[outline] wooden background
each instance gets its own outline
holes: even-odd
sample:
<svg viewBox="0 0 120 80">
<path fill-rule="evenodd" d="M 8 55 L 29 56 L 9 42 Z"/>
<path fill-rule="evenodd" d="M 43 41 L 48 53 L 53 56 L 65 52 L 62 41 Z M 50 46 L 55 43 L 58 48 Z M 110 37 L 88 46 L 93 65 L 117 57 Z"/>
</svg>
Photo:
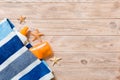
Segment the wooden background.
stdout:
<svg viewBox="0 0 120 80">
<path fill-rule="evenodd" d="M 48 59 L 47 61 L 49 65 L 54 72 L 55 76 L 55 80 L 120 80 L 120 0 L 0 0 L 0 20 L 1 20 L 5 17 L 10 18 L 13 22 L 19 31 L 24 25 L 27 25 L 32 28 L 39 28 L 40 31 L 46 35 L 42 38 L 45 40 L 49 41 L 53 49 L 55 57 L 62 57 L 62 60 L 57 64 L 53 67 L 51 62 Z M 25 24 L 19 24 L 17 18 L 22 15 L 27 17 L 26 22 Z"/>
</svg>

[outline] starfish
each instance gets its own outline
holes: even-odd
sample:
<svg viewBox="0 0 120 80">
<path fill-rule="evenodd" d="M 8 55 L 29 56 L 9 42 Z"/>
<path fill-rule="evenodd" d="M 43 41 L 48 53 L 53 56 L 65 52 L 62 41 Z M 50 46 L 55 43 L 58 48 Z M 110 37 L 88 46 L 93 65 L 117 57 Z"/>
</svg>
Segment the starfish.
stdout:
<svg viewBox="0 0 120 80">
<path fill-rule="evenodd" d="M 25 22 L 26 17 L 21 16 L 17 19 L 20 21 L 20 24 L 24 22 Z"/>
<path fill-rule="evenodd" d="M 36 30 L 31 32 L 31 35 L 34 36 L 33 40 L 31 41 L 34 41 L 38 39 L 42 42 L 42 39 L 41 41 L 40 36 L 43 36 L 43 34 L 39 32 L 39 30 L 37 28 Z"/>
<path fill-rule="evenodd" d="M 58 61 L 62 60 L 62 58 L 58 58 L 54 57 L 49 60 L 53 62 L 53 67 L 56 63 L 57 64 Z"/>
</svg>

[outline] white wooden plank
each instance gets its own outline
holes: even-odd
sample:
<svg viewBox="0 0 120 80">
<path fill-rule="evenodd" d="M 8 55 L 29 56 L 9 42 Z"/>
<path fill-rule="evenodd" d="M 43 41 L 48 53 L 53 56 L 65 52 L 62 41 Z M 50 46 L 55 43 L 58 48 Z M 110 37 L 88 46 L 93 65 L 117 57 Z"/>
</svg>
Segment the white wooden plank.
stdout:
<svg viewBox="0 0 120 80">
<path fill-rule="evenodd" d="M 38 28 L 40 31 L 41 32 L 47 36 L 84 36 L 82 35 L 90 36 L 88 35 L 93 36 L 119 36 L 120 34 L 120 24 L 119 20 L 115 19 L 111 19 L 105 20 L 107 19 L 100 20 L 102 19 L 98 20 L 100 19 L 92 20 L 37 20 L 27 19 L 26 22 L 27 23 L 19 24 L 19 21 L 17 20 L 11 19 L 11 20 L 18 30 L 19 30 L 26 25 L 30 27 L 30 30 L 33 30 L 33 28 Z"/>
<path fill-rule="evenodd" d="M 1 0 L 0 2 L 119 2 L 119 0 Z"/>
<path fill-rule="evenodd" d="M 46 41 L 50 42 L 51 45 L 54 51 L 89 51 L 87 52 L 94 51 L 120 51 L 120 46 L 119 48 L 120 44 L 120 37 L 118 36 L 44 36 L 42 39 Z M 35 43 L 37 44 L 35 40 L 34 44 Z M 32 37 L 31 38 L 32 40 Z"/>
<path fill-rule="evenodd" d="M 119 5 L 120 3 L 113 2 L 115 3 L 28 3 L 30 4 L 26 3 L 1 3 L 0 8 L 1 8 L 0 13 L 1 17 L 0 18 L 1 19 L 5 17 L 6 17 L 10 18 L 15 19 L 21 15 L 25 15 L 28 19 L 41 20 L 69 20 L 73 19 L 71 20 L 88 19 L 120 19 L 119 12 L 120 14 L 119 7 L 120 9 Z"/>
</svg>

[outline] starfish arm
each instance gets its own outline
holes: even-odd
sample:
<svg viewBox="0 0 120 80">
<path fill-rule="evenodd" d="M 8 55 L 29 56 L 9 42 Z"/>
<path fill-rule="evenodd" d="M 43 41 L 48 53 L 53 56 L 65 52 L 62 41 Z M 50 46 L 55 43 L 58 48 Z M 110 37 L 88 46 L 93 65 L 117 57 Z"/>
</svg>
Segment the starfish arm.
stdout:
<svg viewBox="0 0 120 80">
<path fill-rule="evenodd" d="M 20 21 L 20 25 L 22 22 L 25 22 L 26 17 L 22 17 L 22 16 L 18 19 Z"/>
<path fill-rule="evenodd" d="M 33 36 L 35 36 L 35 33 L 31 32 L 30 34 Z"/>
<path fill-rule="evenodd" d="M 38 38 L 36 37 L 35 37 L 31 40 L 34 41 Z"/>
<path fill-rule="evenodd" d="M 23 21 L 20 21 L 20 25 L 22 22 Z"/>
<path fill-rule="evenodd" d="M 50 61 L 53 61 L 51 58 Z"/>
<path fill-rule="evenodd" d="M 54 61 L 55 59 L 56 58 L 51 58 L 50 61 Z"/>
<path fill-rule="evenodd" d="M 51 64 L 54 66 L 55 64 L 56 63 Z"/>
<path fill-rule="evenodd" d="M 58 61 L 62 60 L 62 58 L 58 58 Z"/>
<path fill-rule="evenodd" d="M 42 36 L 45 34 L 40 33 L 37 35 Z"/>
<path fill-rule="evenodd" d="M 53 62 L 53 66 L 58 62 L 55 62 L 57 61 Z"/>
</svg>

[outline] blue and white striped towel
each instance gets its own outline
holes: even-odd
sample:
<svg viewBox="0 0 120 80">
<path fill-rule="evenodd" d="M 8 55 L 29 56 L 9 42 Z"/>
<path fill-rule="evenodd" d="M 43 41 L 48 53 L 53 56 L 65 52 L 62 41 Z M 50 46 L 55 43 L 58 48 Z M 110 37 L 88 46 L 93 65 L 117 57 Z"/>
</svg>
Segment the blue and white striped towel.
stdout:
<svg viewBox="0 0 120 80">
<path fill-rule="evenodd" d="M 47 64 L 46 64 L 44 60 L 40 60 L 35 57 L 28 49 L 29 48 L 32 46 L 28 43 L 25 47 L 23 43 L 25 42 L 26 38 L 18 32 L 15 30 L 14 26 L 8 19 L 4 19 L 1 23 L 0 21 L 0 80 L 49 80 L 53 78 L 53 75 L 50 69 Z"/>
</svg>

